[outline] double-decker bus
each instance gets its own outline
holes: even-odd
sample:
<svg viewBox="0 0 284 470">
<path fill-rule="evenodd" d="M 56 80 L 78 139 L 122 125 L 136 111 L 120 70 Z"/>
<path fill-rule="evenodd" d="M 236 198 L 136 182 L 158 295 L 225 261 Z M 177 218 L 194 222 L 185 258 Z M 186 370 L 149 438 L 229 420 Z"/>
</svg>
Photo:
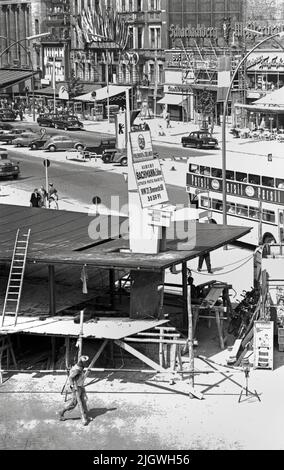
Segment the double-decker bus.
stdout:
<svg viewBox="0 0 284 470">
<path fill-rule="evenodd" d="M 262 243 L 284 243 L 284 157 L 273 157 L 272 161 L 268 161 L 268 157 L 253 155 L 245 155 L 228 153 L 226 177 L 227 211 L 227 224 L 254 227 L 249 234 L 242 238 L 242 241 L 255 245 Z M 223 186 L 221 158 L 211 155 L 189 158 L 186 186 L 190 201 L 198 200 L 198 207 L 209 210 L 213 222 L 223 224 L 223 211 L 222 190 Z"/>
</svg>

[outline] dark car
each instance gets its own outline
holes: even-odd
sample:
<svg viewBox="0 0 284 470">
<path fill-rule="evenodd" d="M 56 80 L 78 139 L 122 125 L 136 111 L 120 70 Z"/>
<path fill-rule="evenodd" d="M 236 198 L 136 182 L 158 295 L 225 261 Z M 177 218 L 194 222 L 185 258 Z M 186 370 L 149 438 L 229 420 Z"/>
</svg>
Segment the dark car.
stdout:
<svg viewBox="0 0 284 470">
<path fill-rule="evenodd" d="M 53 114 L 40 114 L 37 119 L 37 122 L 39 126 L 54 127 L 53 123 L 53 119 L 55 115 Z"/>
<path fill-rule="evenodd" d="M 114 151 L 116 150 L 115 145 L 116 147 L 116 138 L 110 138 L 108 139 L 101 139 L 101 140 L 98 145 L 92 146 L 86 146 L 85 151 L 89 152 L 90 154 L 94 154 L 94 156 L 103 154 L 105 150 L 110 150 Z"/>
<path fill-rule="evenodd" d="M 15 121 L 17 116 L 17 113 L 13 110 L 3 108 L 1 109 L 0 110 L 0 121 Z"/>
<path fill-rule="evenodd" d="M 105 150 L 102 155 L 102 161 L 105 163 L 118 163 L 122 165 L 122 166 L 126 166 L 128 162 L 127 163 L 127 159 L 126 150 L 110 149 L 109 150 Z"/>
<path fill-rule="evenodd" d="M 8 153 L 6 149 L 4 148 L 0 148 L 0 177 L 13 177 L 14 179 L 18 178 L 20 171 L 19 164 L 17 163 L 12 162 L 8 157 Z"/>
<path fill-rule="evenodd" d="M 201 131 L 193 131 L 195 132 L 191 132 L 188 136 L 184 136 L 181 138 L 181 142 L 183 147 L 189 146 L 193 146 L 197 148 L 217 148 L 218 146 L 218 140 L 210 136 L 211 135 L 207 132 Z"/>
<path fill-rule="evenodd" d="M 7 131 L 12 131 L 13 129 L 13 125 L 8 123 L 0 122 L 0 131 L 1 135 L 3 133 L 7 133 Z"/>
<path fill-rule="evenodd" d="M 66 150 L 75 148 L 75 149 L 80 151 L 84 149 L 85 145 L 79 141 L 70 137 L 67 135 L 57 135 L 50 137 L 45 143 L 43 147 L 44 150 L 54 151 L 61 150 Z"/>
<path fill-rule="evenodd" d="M 64 115 L 60 116 L 54 117 L 53 122 L 54 127 L 58 129 L 65 129 L 63 130 L 76 129 L 81 130 L 85 127 L 81 121 L 80 122 L 76 116 L 62 116 Z"/>
</svg>

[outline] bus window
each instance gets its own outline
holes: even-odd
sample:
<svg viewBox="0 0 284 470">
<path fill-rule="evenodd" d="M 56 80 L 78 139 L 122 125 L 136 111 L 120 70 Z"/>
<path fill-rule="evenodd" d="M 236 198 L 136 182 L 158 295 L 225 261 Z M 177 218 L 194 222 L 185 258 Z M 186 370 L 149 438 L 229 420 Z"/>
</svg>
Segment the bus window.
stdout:
<svg viewBox="0 0 284 470">
<path fill-rule="evenodd" d="M 235 208 L 235 204 L 234 203 L 230 203 L 228 204 L 227 205 L 227 213 L 230 214 L 235 214 L 236 210 Z"/>
<path fill-rule="evenodd" d="M 249 210 L 249 217 L 254 219 L 258 219 L 259 217 L 259 213 L 258 209 L 254 207 L 250 207 Z"/>
<path fill-rule="evenodd" d="M 240 172 L 236 172 L 236 181 L 245 182 L 247 182 L 247 174 L 245 173 Z"/>
<path fill-rule="evenodd" d="M 233 180 L 235 179 L 235 175 L 233 171 L 227 170 L 226 173 L 226 179 L 229 180 Z"/>
<path fill-rule="evenodd" d="M 262 217 L 263 221 L 269 222 L 271 223 L 275 223 L 275 212 L 264 209 L 262 212 Z"/>
<path fill-rule="evenodd" d="M 269 177 L 265 176 L 263 176 L 262 179 L 262 185 L 270 187 L 274 187 L 274 178 Z"/>
<path fill-rule="evenodd" d="M 217 168 L 211 168 L 211 173 L 212 177 L 221 178 L 222 178 L 222 170 Z"/>
<path fill-rule="evenodd" d="M 211 202 L 210 198 L 209 198 L 202 196 L 200 199 L 200 204 L 201 206 L 206 208 L 211 207 Z"/>
<path fill-rule="evenodd" d="M 260 177 L 259 175 L 249 174 L 248 176 L 248 180 L 250 184 L 255 184 L 260 185 Z"/>
<path fill-rule="evenodd" d="M 212 208 L 218 211 L 222 211 L 223 209 L 223 204 L 221 200 L 213 199 L 212 200 Z"/>
<path fill-rule="evenodd" d="M 280 189 L 284 189 L 284 179 L 281 179 L 277 178 L 276 181 L 276 187 Z"/>
<path fill-rule="evenodd" d="M 239 215 L 244 217 L 248 217 L 248 206 L 243 205 L 239 204 L 237 204 L 236 207 L 236 211 L 237 215 Z"/>
<path fill-rule="evenodd" d="M 189 167 L 189 172 L 194 173 L 199 173 L 199 166 L 194 164 L 190 164 Z"/>
<path fill-rule="evenodd" d="M 210 167 L 202 166 L 200 166 L 200 174 L 207 176 L 210 176 Z"/>
</svg>

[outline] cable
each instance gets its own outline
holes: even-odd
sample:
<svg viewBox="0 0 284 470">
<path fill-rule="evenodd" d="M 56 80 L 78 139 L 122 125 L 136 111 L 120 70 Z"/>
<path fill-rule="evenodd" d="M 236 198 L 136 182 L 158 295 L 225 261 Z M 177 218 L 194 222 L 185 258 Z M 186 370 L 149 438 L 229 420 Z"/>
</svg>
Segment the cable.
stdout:
<svg viewBox="0 0 284 470">
<path fill-rule="evenodd" d="M 223 272 L 218 273 L 214 273 L 214 276 L 217 276 L 227 274 L 235 271 L 246 264 L 251 259 L 253 258 L 253 255 L 243 263 L 238 266 L 235 268 L 231 270 Z M 195 270 L 191 269 L 195 274 L 207 275 L 207 273 L 201 273 Z M 234 264 L 236 263 L 231 263 Z"/>
</svg>

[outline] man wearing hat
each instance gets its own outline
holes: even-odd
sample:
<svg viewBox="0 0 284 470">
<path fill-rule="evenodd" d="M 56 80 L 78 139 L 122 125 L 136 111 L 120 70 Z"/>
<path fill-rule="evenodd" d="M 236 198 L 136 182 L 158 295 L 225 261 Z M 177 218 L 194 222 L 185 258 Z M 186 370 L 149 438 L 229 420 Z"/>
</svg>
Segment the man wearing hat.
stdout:
<svg viewBox="0 0 284 470">
<path fill-rule="evenodd" d="M 88 416 L 88 410 L 86 400 L 87 402 L 87 397 L 84 385 L 84 364 L 89 360 L 89 356 L 80 356 L 77 363 L 71 368 L 69 376 L 69 382 L 72 393 L 72 398 L 70 402 L 66 404 L 61 412 L 59 412 L 60 420 L 63 421 L 65 412 L 72 410 L 78 405 L 81 413 L 82 421 L 83 425 L 87 425 L 89 421 Z"/>
</svg>

